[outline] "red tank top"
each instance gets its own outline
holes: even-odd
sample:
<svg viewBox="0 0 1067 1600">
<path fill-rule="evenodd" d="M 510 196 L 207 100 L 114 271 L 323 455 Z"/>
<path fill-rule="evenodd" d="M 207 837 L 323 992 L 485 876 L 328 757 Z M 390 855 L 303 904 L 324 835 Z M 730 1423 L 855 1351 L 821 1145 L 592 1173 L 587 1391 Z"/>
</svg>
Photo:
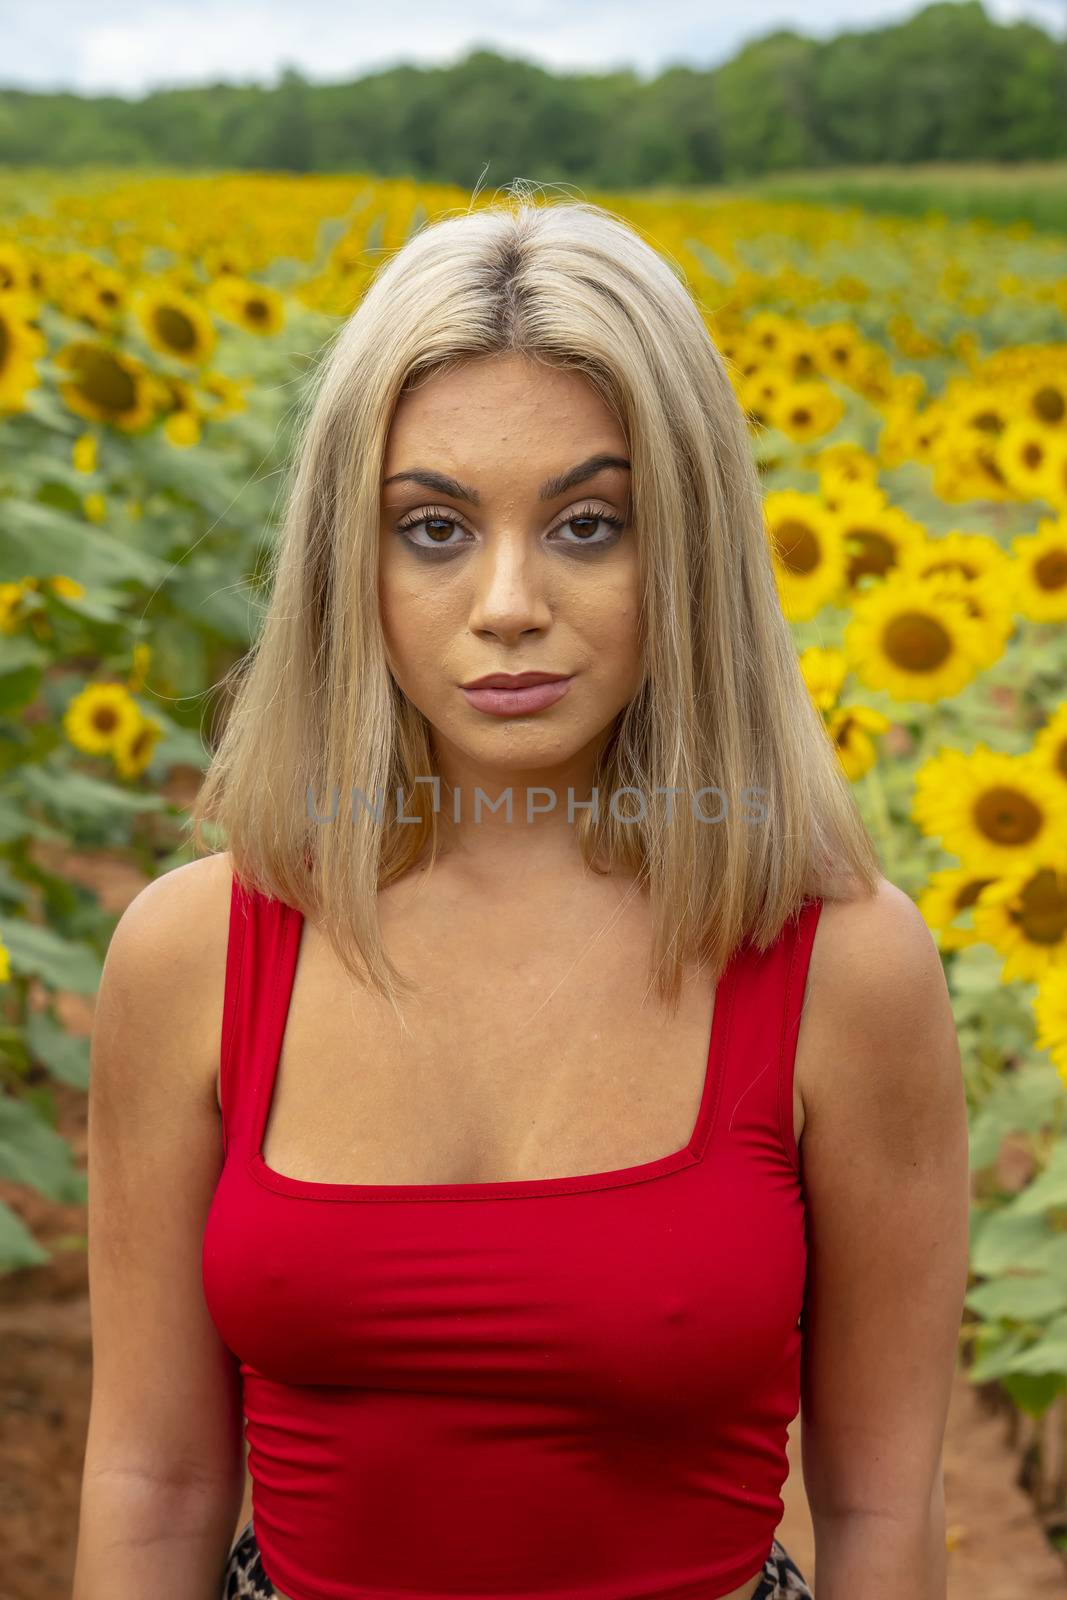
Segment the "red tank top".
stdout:
<svg viewBox="0 0 1067 1600">
<path fill-rule="evenodd" d="M 209 1314 L 240 1366 L 254 1524 L 265 1570 L 277 1588 L 296 1600 L 715 1600 L 758 1574 L 783 1512 L 787 1428 L 799 1411 L 801 1320 L 807 1260 L 804 1204 L 793 1124 L 793 1066 L 806 971 L 822 901 L 809 899 L 763 955 L 745 941 L 718 980 L 703 1093 L 691 1139 L 682 1149 L 639 1165 L 584 1175 L 481 1183 L 343 1184 L 297 1180 L 268 1169 L 260 1154 L 304 922 L 299 911 L 235 884 L 231 905 L 220 1077 L 225 1159 L 203 1234 L 202 1271 Z"/>
</svg>

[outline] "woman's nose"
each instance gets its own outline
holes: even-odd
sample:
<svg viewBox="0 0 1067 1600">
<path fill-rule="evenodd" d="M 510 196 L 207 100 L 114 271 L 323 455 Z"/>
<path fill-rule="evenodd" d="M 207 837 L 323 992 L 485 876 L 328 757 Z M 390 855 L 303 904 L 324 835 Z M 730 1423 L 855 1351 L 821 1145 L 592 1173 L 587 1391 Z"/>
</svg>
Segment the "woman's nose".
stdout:
<svg viewBox="0 0 1067 1600">
<path fill-rule="evenodd" d="M 552 619 L 547 593 L 547 576 L 543 563 L 527 542 L 517 537 L 498 537 L 488 542 L 472 565 L 471 630 L 486 629 L 504 636 L 546 626 Z"/>
</svg>

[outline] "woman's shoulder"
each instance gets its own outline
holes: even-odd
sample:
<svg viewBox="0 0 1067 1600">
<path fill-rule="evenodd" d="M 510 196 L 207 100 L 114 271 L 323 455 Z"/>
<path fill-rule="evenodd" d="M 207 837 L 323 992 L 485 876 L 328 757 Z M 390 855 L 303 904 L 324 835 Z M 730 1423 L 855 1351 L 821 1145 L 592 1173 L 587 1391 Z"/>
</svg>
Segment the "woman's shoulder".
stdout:
<svg viewBox="0 0 1067 1600">
<path fill-rule="evenodd" d="M 940 958 L 933 935 L 914 899 L 884 876 L 879 876 L 874 891 L 840 899 L 825 899 L 822 903 L 810 960 L 809 991 L 820 990 L 832 995 L 836 1004 L 856 1004 L 867 1011 L 872 1005 L 899 1002 L 901 990 L 934 974 L 943 976 Z"/>
<path fill-rule="evenodd" d="M 113 931 L 106 955 L 97 1010 L 105 1016 L 121 1017 L 123 1026 L 158 1042 L 178 1033 L 187 1040 L 191 1062 L 203 1055 L 206 1064 L 213 1056 L 215 1035 L 222 1016 L 232 874 L 229 852 L 219 852 L 173 867 L 145 884 L 124 909 Z"/>
<path fill-rule="evenodd" d="M 951 1002 L 939 951 L 932 933 L 913 898 L 889 880 L 880 876 L 873 893 L 823 902 L 811 951 L 798 1050 L 808 1099 L 823 1091 L 840 1097 L 852 1080 L 863 1097 L 906 1091 L 909 1079 L 920 1089 L 924 1075 L 939 1070 L 952 1077 L 958 1070 Z"/>
<path fill-rule="evenodd" d="M 116 925 L 111 943 L 121 937 L 123 944 L 140 948 L 146 943 L 173 956 L 185 953 L 194 958 L 203 941 L 217 931 L 220 913 L 225 912 L 222 928 L 224 939 L 227 933 L 233 869 L 229 851 L 218 851 L 176 866 L 148 881 L 129 902 Z"/>
</svg>

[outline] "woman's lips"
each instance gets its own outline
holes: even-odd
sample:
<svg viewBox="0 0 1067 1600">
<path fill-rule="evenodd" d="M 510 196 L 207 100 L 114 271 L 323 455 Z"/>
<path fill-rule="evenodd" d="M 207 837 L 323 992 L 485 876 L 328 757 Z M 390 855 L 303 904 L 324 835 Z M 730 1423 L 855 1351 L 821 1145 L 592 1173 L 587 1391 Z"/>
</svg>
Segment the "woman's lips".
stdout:
<svg viewBox="0 0 1067 1600">
<path fill-rule="evenodd" d="M 567 693 L 572 678 L 561 679 L 516 689 L 499 687 L 485 688 L 462 688 L 470 704 L 480 711 L 496 716 L 513 717 L 540 711 L 557 702 Z"/>
</svg>

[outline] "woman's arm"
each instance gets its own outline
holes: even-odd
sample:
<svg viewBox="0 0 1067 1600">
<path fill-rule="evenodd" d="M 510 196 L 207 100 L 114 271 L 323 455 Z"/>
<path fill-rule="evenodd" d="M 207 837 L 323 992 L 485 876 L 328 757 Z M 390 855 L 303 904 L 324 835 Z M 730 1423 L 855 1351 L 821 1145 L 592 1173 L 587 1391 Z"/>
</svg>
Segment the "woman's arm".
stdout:
<svg viewBox="0 0 1067 1600">
<path fill-rule="evenodd" d="M 946 1600 L 946 1566 L 942 1450 L 967 1279 L 969 1190 L 967 1112 L 956 1032 L 939 954 L 923 918 L 908 896 L 883 879 L 876 897 L 823 908 L 810 965 L 808 994 L 798 1042 L 798 1066 L 806 1086 L 801 1158 L 809 1222 L 809 1274 L 803 1319 L 801 1450 L 805 1485 L 815 1527 L 817 1600 Z"/>
<path fill-rule="evenodd" d="M 201 1289 L 200 1256 L 203 1227 L 221 1165 L 221 1128 L 213 1081 L 220 1037 L 230 882 L 229 856 L 220 855 L 179 867 L 144 887 L 120 918 L 108 950 L 94 1018 L 89 1089 L 88 1238 L 93 1370 L 72 1600 L 216 1600 L 245 1485 L 237 1365 L 210 1321 Z"/>
</svg>

